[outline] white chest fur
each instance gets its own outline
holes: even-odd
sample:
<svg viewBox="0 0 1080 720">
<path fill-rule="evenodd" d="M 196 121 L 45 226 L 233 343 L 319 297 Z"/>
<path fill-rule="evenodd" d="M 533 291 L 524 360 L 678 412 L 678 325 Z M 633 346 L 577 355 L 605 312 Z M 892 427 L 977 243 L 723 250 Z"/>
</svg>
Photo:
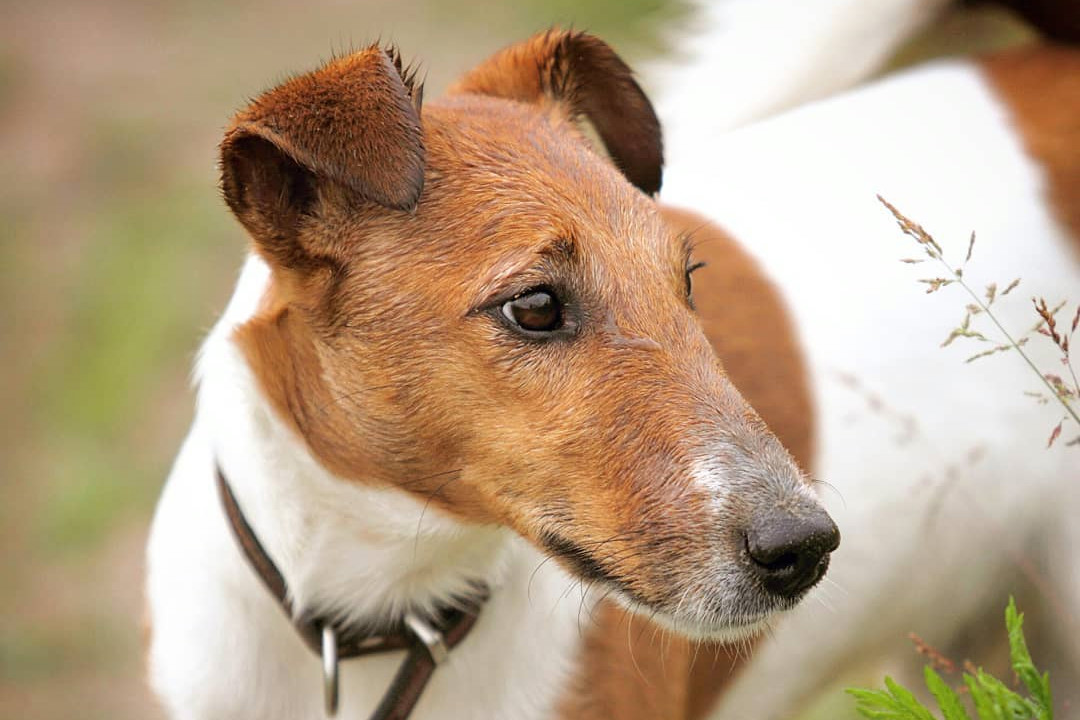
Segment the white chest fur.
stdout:
<svg viewBox="0 0 1080 720">
<path fill-rule="evenodd" d="M 247 263 L 233 301 L 205 344 L 198 367 L 199 399 L 196 419 L 168 481 L 155 518 L 150 541 L 148 591 L 153 629 L 150 659 L 152 684 L 175 718 L 322 718 L 320 662 L 305 646 L 243 558 L 226 524 L 214 482 L 214 463 L 220 462 L 248 519 L 287 580 L 297 608 L 314 607 L 353 619 L 394 616 L 407 603 L 433 604 L 465 589 L 470 578 L 487 580 L 494 592 L 473 632 L 436 673 L 414 712 L 414 718 L 547 718 L 577 657 L 582 598 L 571 578 L 517 537 L 498 528 L 467 526 L 400 491 L 361 487 L 330 476 L 267 406 L 230 337 L 233 327 L 251 315 L 265 286 L 268 270 L 254 257 Z M 341 718 L 366 718 L 384 693 L 404 653 L 343 661 Z"/>
</svg>

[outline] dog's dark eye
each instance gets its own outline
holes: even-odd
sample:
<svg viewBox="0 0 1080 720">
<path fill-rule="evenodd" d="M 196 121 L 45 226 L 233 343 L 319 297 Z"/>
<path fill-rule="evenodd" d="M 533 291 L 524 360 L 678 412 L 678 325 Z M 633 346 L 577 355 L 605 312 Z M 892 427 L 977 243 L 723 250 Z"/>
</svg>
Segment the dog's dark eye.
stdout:
<svg viewBox="0 0 1080 720">
<path fill-rule="evenodd" d="M 516 325 L 528 331 L 537 332 L 551 332 L 559 329 L 563 324 L 563 308 L 561 302 L 550 292 L 546 290 L 534 290 L 518 296 L 504 303 L 501 309 L 504 316 Z"/>
<path fill-rule="evenodd" d="M 696 262 L 687 266 L 685 274 L 686 288 L 686 296 L 688 299 L 692 298 L 693 283 L 692 282 L 692 274 L 697 270 L 705 266 L 706 262 Z"/>
</svg>

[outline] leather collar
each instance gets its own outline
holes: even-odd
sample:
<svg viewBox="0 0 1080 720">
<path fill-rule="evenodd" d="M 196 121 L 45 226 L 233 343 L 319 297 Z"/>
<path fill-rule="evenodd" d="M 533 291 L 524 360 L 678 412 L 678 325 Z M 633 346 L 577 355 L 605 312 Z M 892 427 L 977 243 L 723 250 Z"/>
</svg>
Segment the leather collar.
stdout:
<svg viewBox="0 0 1080 720">
<path fill-rule="evenodd" d="M 403 720 L 410 715 L 438 664 L 446 660 L 450 651 L 465 639 L 476 622 L 479 612 L 489 593 L 485 585 L 477 584 L 474 596 L 462 606 L 440 608 L 430 620 L 410 613 L 381 634 L 373 634 L 358 626 L 344 626 L 332 619 L 316 615 L 297 615 L 284 578 L 262 545 L 242 512 L 219 465 L 216 472 L 218 490 L 230 527 L 247 560 L 307 646 L 323 660 L 325 705 L 328 716 L 335 716 L 338 703 L 338 661 L 373 654 L 404 649 L 408 652 L 397 673 L 370 720 Z"/>
</svg>

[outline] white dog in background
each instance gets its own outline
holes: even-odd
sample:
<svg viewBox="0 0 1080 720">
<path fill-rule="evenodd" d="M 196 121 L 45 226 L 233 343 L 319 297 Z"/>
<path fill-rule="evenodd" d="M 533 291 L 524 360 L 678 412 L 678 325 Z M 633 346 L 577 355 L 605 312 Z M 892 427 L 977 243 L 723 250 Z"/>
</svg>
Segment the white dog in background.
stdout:
<svg viewBox="0 0 1080 720">
<path fill-rule="evenodd" d="M 673 59 L 652 69 L 658 96 L 671 111 L 663 118 L 669 154 L 703 134 L 726 131 L 790 108 L 847 89 L 876 73 L 900 44 L 938 15 L 950 0 L 721 0 L 697 4 L 688 26 L 699 30 L 671 38 L 676 49 Z"/>
<path fill-rule="evenodd" d="M 978 234 L 964 280 L 981 296 L 989 283 L 1021 285 L 992 306 L 1004 326 L 1019 336 L 1037 322 L 1030 296 L 1069 301 L 1058 322 L 1068 327 L 1080 295 L 1080 50 L 1040 45 L 981 59 L 934 62 L 741 128 L 748 122 L 850 86 L 874 73 L 893 49 L 944 5 L 939 0 L 825 1 L 736 0 L 701 7 L 702 32 L 682 43 L 681 68 L 663 67 L 653 77 L 670 158 L 662 197 L 666 202 L 698 210 L 733 234 L 763 265 L 782 290 L 795 316 L 811 366 L 819 429 L 816 477 L 833 488 L 822 492 L 844 535 L 826 588 L 779 623 L 715 714 L 726 720 L 792 718 L 824 688 L 851 681 L 880 682 L 881 672 L 916 668 L 920 660 L 905 637 L 910 630 L 944 650 L 971 638 L 988 643 L 1005 638 L 1001 614 L 1011 592 L 1029 612 L 1029 628 L 1041 619 L 1054 629 L 1034 651 L 1049 661 L 1059 701 L 1080 688 L 1080 534 L 1073 519 L 1080 504 L 1080 449 L 1063 444 L 1080 431 L 1074 424 L 1047 450 L 1048 435 L 1065 414 L 1056 402 L 1041 404 L 1024 393 L 1047 390 L 1014 351 L 965 363 L 965 358 L 991 346 L 966 337 L 940 348 L 973 300 L 957 283 L 927 295 L 917 279 L 947 277 L 947 272 L 902 233 L 875 195 L 880 194 L 934 235 L 955 267 L 964 261 L 972 229 Z M 1066 373 L 1050 340 L 1036 334 L 1025 349 L 1044 372 Z M 984 313 L 972 318 L 972 329 L 1001 337 Z"/>
</svg>

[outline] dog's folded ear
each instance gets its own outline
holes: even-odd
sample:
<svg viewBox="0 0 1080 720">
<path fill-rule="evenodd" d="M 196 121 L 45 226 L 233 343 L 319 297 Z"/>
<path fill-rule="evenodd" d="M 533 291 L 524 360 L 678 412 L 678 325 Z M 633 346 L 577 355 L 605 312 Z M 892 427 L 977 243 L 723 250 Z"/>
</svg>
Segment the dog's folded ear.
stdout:
<svg viewBox="0 0 1080 720">
<path fill-rule="evenodd" d="M 425 154 L 419 116 L 421 90 L 394 50 L 375 46 L 334 60 L 315 71 L 289 80 L 258 97 L 234 118 L 221 145 L 222 190 L 229 207 L 254 238 L 260 250 L 286 264 L 297 257 L 296 234 L 305 218 L 315 211 L 321 186 L 335 184 L 363 200 L 401 211 L 413 209 L 423 188 Z"/>
<path fill-rule="evenodd" d="M 654 194 L 660 189 L 663 163 L 660 125 L 652 105 L 634 78 L 631 70 L 607 44 L 594 36 L 581 32 L 550 30 L 499 52 L 469 72 L 451 88 L 450 92 L 488 95 L 529 103 L 556 102 L 574 121 L 583 115 L 592 124 L 615 164 L 632 183 L 647 194 Z"/>
</svg>

